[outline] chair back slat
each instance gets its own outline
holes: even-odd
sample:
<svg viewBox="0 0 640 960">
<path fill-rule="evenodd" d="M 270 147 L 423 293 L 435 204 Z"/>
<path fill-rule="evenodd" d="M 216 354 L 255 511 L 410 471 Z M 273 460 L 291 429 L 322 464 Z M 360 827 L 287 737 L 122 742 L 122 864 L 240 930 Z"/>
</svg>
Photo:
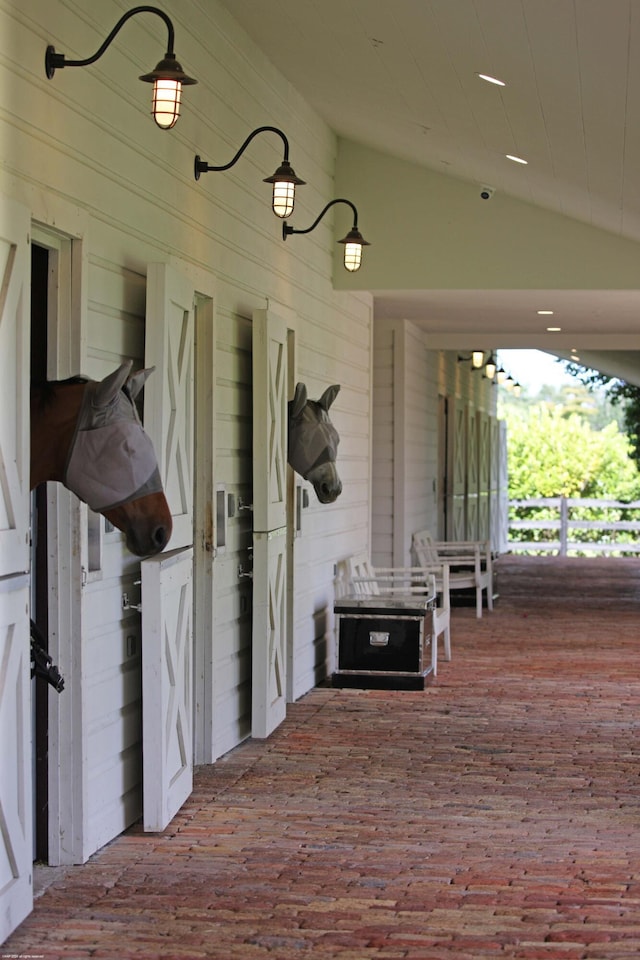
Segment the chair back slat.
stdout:
<svg viewBox="0 0 640 960">
<path fill-rule="evenodd" d="M 439 555 L 437 548 L 431 536 L 428 531 L 421 531 L 414 534 L 412 538 L 412 547 L 418 567 L 438 567 L 442 565 L 442 560 Z"/>
<path fill-rule="evenodd" d="M 366 596 L 374 596 L 380 593 L 375 571 L 366 555 L 360 554 L 349 557 L 349 575 L 355 594 Z"/>
</svg>

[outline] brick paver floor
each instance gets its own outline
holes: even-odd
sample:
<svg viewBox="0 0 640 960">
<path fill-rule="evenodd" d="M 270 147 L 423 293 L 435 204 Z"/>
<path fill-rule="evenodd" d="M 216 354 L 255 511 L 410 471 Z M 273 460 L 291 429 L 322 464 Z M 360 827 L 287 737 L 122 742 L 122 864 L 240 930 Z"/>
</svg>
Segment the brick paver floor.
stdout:
<svg viewBox="0 0 640 960">
<path fill-rule="evenodd" d="M 564 560 L 505 557 L 499 561 L 500 599 L 495 611 L 476 621 L 472 608 L 455 609 L 452 626 L 453 661 L 441 663 L 437 682 L 422 692 L 316 689 L 289 708 L 287 720 L 266 742 L 247 742 L 212 766 L 197 769 L 192 797 L 163 835 L 145 835 L 136 826 L 82 865 L 64 870 L 36 901 L 34 912 L 0 949 L 0 957 L 89 958 L 215 958 L 219 960 L 364 960 L 503 960 L 625 960 L 640 956 L 640 560 Z"/>
</svg>

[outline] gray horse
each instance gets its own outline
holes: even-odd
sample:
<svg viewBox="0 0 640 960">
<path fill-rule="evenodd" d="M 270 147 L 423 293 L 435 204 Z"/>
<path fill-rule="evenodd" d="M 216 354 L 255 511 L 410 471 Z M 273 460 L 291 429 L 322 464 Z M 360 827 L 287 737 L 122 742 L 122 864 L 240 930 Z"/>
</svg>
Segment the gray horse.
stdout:
<svg viewBox="0 0 640 960">
<path fill-rule="evenodd" d="M 307 399 L 307 387 L 302 383 L 297 383 L 293 400 L 288 402 L 288 462 L 296 472 L 313 484 L 318 500 L 322 503 L 330 503 L 335 501 L 342 491 L 342 485 L 336 469 L 336 458 L 339 436 L 328 415 L 328 411 L 340 389 L 340 385 L 333 385 L 327 388 L 317 401 Z"/>
</svg>

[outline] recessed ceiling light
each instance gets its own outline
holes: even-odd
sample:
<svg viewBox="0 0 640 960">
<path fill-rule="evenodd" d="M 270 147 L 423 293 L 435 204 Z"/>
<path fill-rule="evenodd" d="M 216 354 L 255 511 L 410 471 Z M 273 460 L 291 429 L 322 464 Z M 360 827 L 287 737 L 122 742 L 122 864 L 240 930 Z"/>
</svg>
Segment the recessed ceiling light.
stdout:
<svg viewBox="0 0 640 960">
<path fill-rule="evenodd" d="M 537 313 L 539 315 L 553 315 L 555 311 L 551 310 L 538 310 Z"/>
<path fill-rule="evenodd" d="M 506 154 L 506 158 L 511 160 L 512 161 L 520 164 L 527 165 L 528 161 L 522 158 L 512 155 Z"/>
<path fill-rule="evenodd" d="M 478 73 L 477 76 L 487 82 L 500 86 L 506 86 L 506 83 L 495 77 L 482 73 Z"/>
<path fill-rule="evenodd" d="M 559 332 L 561 331 L 561 327 L 547 327 L 547 332 Z"/>
</svg>

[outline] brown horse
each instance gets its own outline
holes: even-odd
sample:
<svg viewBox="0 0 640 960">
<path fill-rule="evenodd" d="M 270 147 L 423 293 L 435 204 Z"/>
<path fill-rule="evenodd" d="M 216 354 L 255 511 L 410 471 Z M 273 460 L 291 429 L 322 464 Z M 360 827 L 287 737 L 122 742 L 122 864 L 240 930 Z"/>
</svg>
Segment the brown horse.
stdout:
<svg viewBox="0 0 640 960">
<path fill-rule="evenodd" d="M 149 556 L 160 552 L 168 544 L 172 530 L 172 516 L 161 485 L 157 461 L 150 439 L 142 428 L 134 401 L 153 368 L 130 375 L 131 365 L 129 360 L 100 382 L 77 377 L 64 381 L 51 381 L 31 389 L 31 489 L 46 480 L 59 481 L 126 535 L 127 548 L 137 556 Z"/>
</svg>

